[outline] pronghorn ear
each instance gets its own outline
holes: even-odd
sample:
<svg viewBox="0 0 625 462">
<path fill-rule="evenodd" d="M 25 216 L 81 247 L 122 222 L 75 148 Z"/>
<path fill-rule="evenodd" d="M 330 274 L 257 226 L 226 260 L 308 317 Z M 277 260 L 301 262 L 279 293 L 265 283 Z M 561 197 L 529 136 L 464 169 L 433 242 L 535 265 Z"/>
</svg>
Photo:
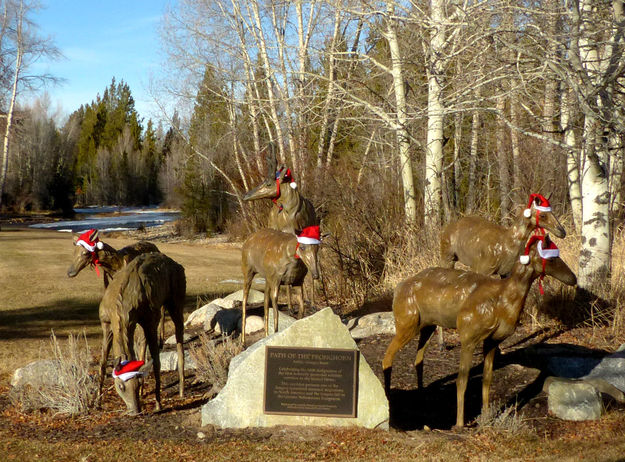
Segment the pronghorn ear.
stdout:
<svg viewBox="0 0 625 462">
<path fill-rule="evenodd" d="M 99 234 L 99 230 L 94 230 L 94 232 L 89 236 L 89 240 L 93 242 L 95 242 L 98 237 Z"/>
<path fill-rule="evenodd" d="M 277 179 L 281 182 L 282 182 L 288 170 L 286 166 L 287 165 L 282 164 L 279 171 L 280 171 L 279 175 Z"/>
<path fill-rule="evenodd" d="M 72 233 L 73 241 L 73 242 L 75 245 L 78 240 L 80 235 L 76 233 Z"/>
<path fill-rule="evenodd" d="M 153 360 L 151 359 L 143 365 L 139 370 L 139 371 L 144 373 L 147 375 L 152 367 L 153 363 Z"/>
</svg>

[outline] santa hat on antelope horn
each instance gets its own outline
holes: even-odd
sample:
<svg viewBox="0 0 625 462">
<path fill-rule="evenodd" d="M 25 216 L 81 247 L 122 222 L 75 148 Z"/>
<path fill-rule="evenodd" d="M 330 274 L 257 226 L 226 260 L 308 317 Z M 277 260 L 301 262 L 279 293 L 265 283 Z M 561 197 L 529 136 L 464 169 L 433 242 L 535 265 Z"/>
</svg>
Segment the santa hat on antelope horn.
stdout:
<svg viewBox="0 0 625 462">
<path fill-rule="evenodd" d="M 317 225 L 313 226 L 309 226 L 303 229 L 301 233 L 297 237 L 298 243 L 303 244 L 321 244 L 320 235 L 320 227 Z"/>
<path fill-rule="evenodd" d="M 531 208 L 533 207 L 539 212 L 550 212 L 552 211 L 549 200 L 540 194 L 530 194 L 530 195 L 527 207 L 524 211 L 524 215 L 526 218 L 530 218 L 532 213 Z"/>
<path fill-rule="evenodd" d="M 91 241 L 91 236 L 98 232 L 94 229 L 89 229 L 80 235 L 76 241 L 75 245 L 79 245 L 83 247 L 87 250 L 94 253 L 96 249 L 102 249 L 104 246 L 97 236 Z"/>
<path fill-rule="evenodd" d="M 559 257 L 559 250 L 555 243 L 550 240 L 547 236 L 541 235 L 532 235 L 525 246 L 524 254 L 520 256 L 520 262 L 525 265 L 530 263 L 529 251 L 534 242 L 538 241 L 537 246 L 537 250 L 540 256 L 543 260 L 543 267 L 544 265 L 544 260 L 551 259 Z"/>
<path fill-rule="evenodd" d="M 145 372 L 139 370 L 146 363 L 143 361 L 136 360 L 134 361 L 121 361 L 120 366 L 114 368 L 112 374 L 113 378 L 117 378 L 125 382 L 136 376 L 141 376 L 145 375 Z"/>
</svg>

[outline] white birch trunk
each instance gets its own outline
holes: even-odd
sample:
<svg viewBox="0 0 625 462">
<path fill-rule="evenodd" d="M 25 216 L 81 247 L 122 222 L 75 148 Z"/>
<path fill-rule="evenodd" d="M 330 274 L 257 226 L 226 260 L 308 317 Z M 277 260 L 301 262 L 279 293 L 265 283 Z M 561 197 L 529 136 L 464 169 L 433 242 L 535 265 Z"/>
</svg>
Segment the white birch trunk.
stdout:
<svg viewBox="0 0 625 462">
<path fill-rule="evenodd" d="M 502 94 L 497 101 L 497 110 L 499 117 L 497 122 L 496 153 L 498 165 L 499 182 L 500 212 L 501 219 L 506 219 L 510 209 L 509 193 L 510 189 L 509 171 L 507 151 L 504 146 L 506 130 L 506 125 L 503 119 L 505 111 L 505 98 L 502 90 Z"/>
<path fill-rule="evenodd" d="M 258 6 L 257 0 L 251 0 L 251 10 L 253 15 L 254 27 L 250 27 L 259 50 L 262 61 L 263 67 L 266 77 L 266 84 L 270 114 L 272 119 L 273 126 L 275 130 L 279 152 L 279 157 L 281 162 L 285 161 L 284 144 L 284 137 L 277 108 L 278 103 L 274 91 L 274 75 L 267 48 L 267 42 L 264 34 Z"/>
<path fill-rule="evenodd" d="M 328 76 L 327 74 L 328 85 L 327 92 L 323 108 L 322 122 L 321 125 L 317 149 L 317 167 L 320 168 L 324 165 L 324 156 L 325 140 L 330 118 L 331 104 L 334 98 L 335 88 L 335 79 L 336 75 L 335 66 L 336 60 L 335 56 L 336 46 L 339 34 L 340 18 L 340 11 L 338 7 L 335 12 L 333 35 L 329 51 Z"/>
<path fill-rule="evenodd" d="M 596 120 L 595 115 L 589 111 L 585 113 L 584 134 L 583 166 L 581 179 L 582 201 L 582 248 L 580 253 L 578 285 L 591 292 L 600 295 L 610 290 L 610 277 L 611 267 L 610 248 L 609 179 L 608 175 L 609 157 L 604 139 L 603 124 Z M 594 87 L 600 84 L 607 65 L 606 55 L 601 56 L 598 49 L 599 45 L 592 42 L 594 24 L 590 20 L 595 4 L 590 0 L 583 0 L 580 5 L 581 14 L 579 48 L 582 65 Z M 606 110 L 605 101 L 597 96 L 596 111 Z M 622 22 L 622 4 L 613 11 L 620 10 L 620 17 L 616 19 Z M 604 51 L 610 59 L 611 46 L 607 45 Z M 617 43 L 614 39 L 609 43 Z"/>
<path fill-rule="evenodd" d="M 512 178 L 513 197 L 516 203 L 521 203 L 518 201 L 522 201 L 521 193 L 522 189 L 521 182 L 521 169 L 520 164 L 521 158 L 519 132 L 513 128 L 510 132 L 511 142 L 513 179 Z M 519 119 L 517 103 L 513 98 L 510 102 L 510 116 L 513 127 L 519 127 Z"/>
<path fill-rule="evenodd" d="M 582 204 L 579 168 L 580 170 L 579 154 L 575 132 L 572 124 L 573 108 L 570 100 L 572 95 L 569 91 L 565 91 L 562 98 L 561 123 L 561 128 L 564 134 L 563 141 L 568 148 L 567 153 L 567 179 L 570 205 L 575 229 L 580 233 L 582 226 Z"/>
<path fill-rule="evenodd" d="M 416 203 L 412 163 L 410 156 L 410 142 L 406 124 L 407 122 L 405 88 L 402 67 L 401 57 L 397 35 L 394 25 L 394 5 L 390 1 L 387 8 L 388 14 L 386 36 L 389 45 L 391 57 L 391 68 L 397 115 L 397 124 L 395 132 L 398 145 L 401 175 L 403 190 L 405 216 L 408 223 L 416 223 Z"/>
<path fill-rule="evenodd" d="M 428 68 L 428 112 L 425 171 L 424 194 L 424 218 L 426 226 L 439 226 L 439 214 L 441 203 L 441 175 L 443 155 L 443 117 L 444 113 L 443 98 L 443 89 L 444 67 L 443 57 L 445 37 L 444 14 L 445 0 L 431 0 L 430 7 L 430 13 L 432 24 L 432 32 L 430 38 L 430 48 Z"/>
<path fill-rule="evenodd" d="M 581 231 L 582 235 L 582 246 L 579 259 L 578 285 L 596 294 L 600 294 L 609 289 L 610 285 L 611 262 L 610 255 L 609 210 L 609 198 L 608 179 L 606 166 L 601 162 L 599 154 L 592 152 L 586 152 L 584 170 L 582 174 L 582 201 L 583 219 Z M 594 136 L 589 132 L 597 129 L 596 123 L 586 123 L 585 132 L 587 137 Z"/>
<path fill-rule="evenodd" d="M 466 205 L 466 211 L 470 213 L 474 212 L 476 205 L 477 186 L 476 181 L 476 175 L 478 155 L 479 138 L 479 134 L 481 127 L 481 114 L 479 110 L 474 110 L 472 114 L 471 141 L 469 159 L 468 186 Z M 480 99 L 481 95 L 480 86 L 476 90 L 476 100 Z"/>
<path fill-rule="evenodd" d="M 6 124 L 3 136 L 2 166 L 0 174 L 0 211 L 2 207 L 2 198 L 6 181 L 8 166 L 8 160 L 10 145 L 10 137 L 14 114 L 17 91 L 22 64 L 23 52 L 22 30 L 23 10 L 23 4 L 20 2 L 20 10 L 18 14 L 16 45 L 16 51 L 14 71 L 8 112 L 6 115 Z"/>
</svg>

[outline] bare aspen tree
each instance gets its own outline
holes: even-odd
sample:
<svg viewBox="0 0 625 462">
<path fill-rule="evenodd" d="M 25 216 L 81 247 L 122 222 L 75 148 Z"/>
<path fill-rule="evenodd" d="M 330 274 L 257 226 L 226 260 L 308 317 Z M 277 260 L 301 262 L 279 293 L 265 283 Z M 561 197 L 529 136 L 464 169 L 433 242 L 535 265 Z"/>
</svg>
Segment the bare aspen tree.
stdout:
<svg viewBox="0 0 625 462">
<path fill-rule="evenodd" d="M 0 8 L 2 8 L 0 20 L 0 52 L 3 67 L 11 74 L 2 77 L 7 82 L 7 86 L 0 89 L 4 93 L 0 99 L 6 106 L 3 110 L 4 127 L 2 149 L 2 159 L 0 165 L 0 211 L 2 207 L 2 198 L 7 178 L 12 132 L 15 116 L 17 100 L 20 90 L 36 88 L 37 84 L 57 81 L 59 80 L 48 74 L 37 75 L 28 75 L 24 72 L 32 63 L 43 56 L 54 58 L 59 56 L 59 52 L 49 39 L 39 37 L 30 19 L 30 15 L 39 7 L 38 3 L 21 0 L 3 1 Z"/>
<path fill-rule="evenodd" d="M 453 164 L 453 187 L 450 195 L 451 195 L 454 207 L 458 207 L 459 201 L 459 186 L 461 182 L 462 175 L 461 162 L 461 152 L 460 148 L 462 141 L 463 133 L 463 129 L 462 125 L 463 121 L 463 113 L 457 112 L 454 117 L 454 141 Z"/>
<path fill-rule="evenodd" d="M 5 118 L 5 127 L 3 135 L 2 168 L 0 174 L 0 210 L 2 206 L 2 198 L 7 175 L 11 132 L 13 121 L 18 85 L 20 78 L 20 74 L 22 71 L 22 64 L 24 49 L 23 23 L 24 17 L 24 5 L 20 2 L 16 13 L 15 36 L 15 52 L 13 77 L 10 91 L 9 102 L 9 106 Z M 5 4 L 5 15 L 9 14 Z"/>
<path fill-rule="evenodd" d="M 510 187 L 508 153 L 504 143 L 506 135 L 506 125 L 501 117 L 499 117 L 497 123 L 496 150 L 497 161 L 498 167 L 499 185 L 500 213 L 502 219 L 505 219 L 510 210 L 510 201 L 509 199 Z M 497 98 L 497 114 L 505 114 L 506 102 L 505 92 L 501 91 L 501 95 Z"/>
<path fill-rule="evenodd" d="M 322 119 L 317 149 L 317 168 L 322 167 L 324 163 L 324 154 L 326 134 L 330 123 L 330 117 L 331 105 L 334 100 L 335 91 L 336 69 L 336 58 L 335 54 L 337 49 L 338 44 L 342 13 L 341 8 L 336 8 L 334 16 L 334 24 L 331 42 L 329 47 L 327 81 L 327 91 L 323 107 Z"/>
<path fill-rule="evenodd" d="M 430 0 L 430 8 L 431 30 L 427 67 L 428 89 L 428 113 L 425 170 L 424 205 L 425 224 L 434 226 L 439 224 L 439 212 L 441 204 L 441 176 L 443 153 L 443 128 L 445 107 L 443 101 L 444 73 L 446 56 L 444 48 L 446 39 L 445 16 L 446 0 Z"/>
<path fill-rule="evenodd" d="M 579 262 L 579 286 L 597 292 L 601 286 L 608 283 L 611 269 L 611 253 L 609 194 L 609 140 L 612 132 L 623 121 L 614 120 L 614 91 L 613 84 L 605 84 L 617 69 L 614 63 L 622 62 L 625 26 L 625 16 L 622 2 L 614 1 L 612 5 L 610 29 L 606 31 L 607 44 L 594 42 L 597 33 L 595 21 L 592 20 L 597 5 L 591 0 L 582 0 L 579 10 L 579 15 L 574 25 L 578 27 L 579 39 L 574 46 L 578 47 L 581 66 L 584 73 L 580 76 L 586 91 L 603 89 L 593 100 L 588 101 L 589 107 L 584 113 L 585 120 L 583 133 L 585 142 L 583 153 L 584 167 L 582 171 L 581 187 L 582 191 L 582 249 Z"/>
<path fill-rule="evenodd" d="M 561 119 L 560 117 L 561 128 L 564 134 L 563 141 L 567 148 L 567 182 L 569 195 L 569 199 L 574 225 L 577 231 L 581 233 L 582 221 L 582 203 L 580 181 L 580 160 L 579 152 L 577 148 L 577 142 L 573 120 L 575 115 L 573 109 L 572 94 L 570 90 L 565 88 L 563 91 L 561 105 Z"/>
<path fill-rule="evenodd" d="M 512 184 L 513 200 L 518 204 L 521 199 L 521 168 L 520 164 L 521 160 L 520 139 L 519 130 L 513 129 L 510 132 L 510 138 L 512 157 L 512 167 L 513 175 Z M 519 127 L 518 104 L 514 97 L 510 99 L 510 116 L 513 127 Z"/>
<path fill-rule="evenodd" d="M 545 136 L 551 139 L 555 139 L 556 129 L 555 131 L 556 104 L 558 85 L 555 74 L 548 66 L 545 66 L 544 75 L 544 94 L 542 112 L 542 129 Z M 550 143 L 543 143 L 543 155 L 545 170 L 547 184 L 553 185 L 555 180 L 555 174 L 559 167 L 559 163 L 554 150 L 554 144 Z M 557 25 L 559 20 L 558 9 L 559 9 L 557 0 L 544 0 L 543 8 L 546 9 L 545 32 L 548 37 L 555 37 L 557 32 Z M 549 40 L 546 45 L 545 50 L 547 57 L 547 61 L 556 61 L 559 50 L 559 44 L 557 40 Z"/>
<path fill-rule="evenodd" d="M 474 212 L 476 207 L 477 186 L 477 176 L 476 178 L 478 159 L 478 149 L 480 140 L 481 124 L 481 119 L 482 117 L 480 109 L 476 109 L 472 112 L 471 135 L 468 174 L 468 187 L 466 199 L 466 211 L 470 213 Z M 479 100 L 481 96 L 481 86 L 475 89 L 476 100 Z"/>
<path fill-rule="evenodd" d="M 395 132 L 398 144 L 401 176 L 402 180 L 404 201 L 404 207 L 407 221 L 411 223 L 416 223 L 416 203 L 412 163 L 410 156 L 410 142 L 407 127 L 407 111 L 404 78 L 404 74 L 402 68 L 402 61 L 396 28 L 394 14 L 394 6 L 393 2 L 388 2 L 386 24 L 386 33 L 385 37 L 389 45 L 391 57 L 391 71 L 393 79 L 393 89 L 394 89 L 397 119 Z M 438 190 L 440 193 L 440 182 Z"/>
</svg>

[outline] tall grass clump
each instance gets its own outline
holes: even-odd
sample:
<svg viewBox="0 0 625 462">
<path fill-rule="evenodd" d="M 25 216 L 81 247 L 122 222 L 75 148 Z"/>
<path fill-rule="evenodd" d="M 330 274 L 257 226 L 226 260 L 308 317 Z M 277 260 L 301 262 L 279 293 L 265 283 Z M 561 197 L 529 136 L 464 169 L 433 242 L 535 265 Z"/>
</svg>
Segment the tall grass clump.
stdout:
<svg viewBox="0 0 625 462">
<path fill-rule="evenodd" d="M 517 433 L 529 431 L 529 426 L 522 418 L 517 411 L 517 406 L 515 405 L 510 406 L 500 409 L 498 405 L 493 403 L 488 406 L 488 408 L 477 417 L 476 421 L 479 430 L 492 430 L 513 433 L 517 434 Z"/>
<path fill-rule="evenodd" d="M 230 362 L 232 358 L 240 353 L 243 349 L 240 342 L 234 340 L 228 336 L 223 336 L 219 339 L 215 340 L 211 339 L 206 333 L 202 332 L 199 335 L 199 345 L 189 351 L 191 357 L 196 365 L 196 380 L 200 382 L 212 384 L 212 391 L 216 394 L 226 385 Z"/>
<path fill-rule="evenodd" d="M 53 373 L 40 375 L 30 383 L 13 390 L 11 396 L 14 403 L 20 405 L 23 410 L 28 411 L 40 409 L 49 409 L 56 414 L 75 415 L 87 413 L 94 403 L 98 390 L 98 383 L 97 376 L 89 371 L 92 357 L 85 332 L 76 336 L 69 334 L 65 347 L 63 347 L 52 330 L 50 341 L 51 351 L 55 368 Z"/>
</svg>

